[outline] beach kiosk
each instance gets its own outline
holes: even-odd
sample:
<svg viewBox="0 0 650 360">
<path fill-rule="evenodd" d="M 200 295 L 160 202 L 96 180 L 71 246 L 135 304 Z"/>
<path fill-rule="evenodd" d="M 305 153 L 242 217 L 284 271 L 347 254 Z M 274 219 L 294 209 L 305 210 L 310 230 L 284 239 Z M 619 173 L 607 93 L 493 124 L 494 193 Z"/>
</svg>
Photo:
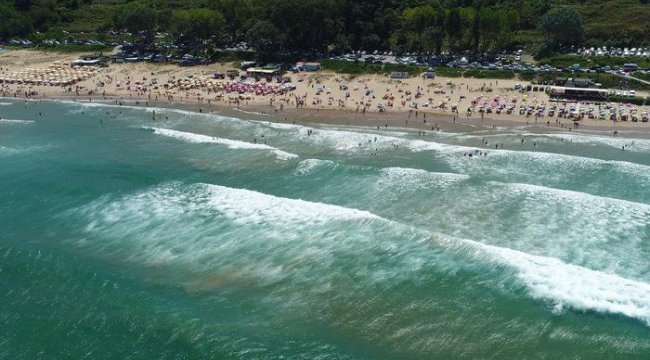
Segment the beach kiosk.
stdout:
<svg viewBox="0 0 650 360">
<path fill-rule="evenodd" d="M 397 79 L 407 79 L 409 76 L 408 72 L 404 72 L 394 71 L 390 73 L 390 78 Z"/>
</svg>

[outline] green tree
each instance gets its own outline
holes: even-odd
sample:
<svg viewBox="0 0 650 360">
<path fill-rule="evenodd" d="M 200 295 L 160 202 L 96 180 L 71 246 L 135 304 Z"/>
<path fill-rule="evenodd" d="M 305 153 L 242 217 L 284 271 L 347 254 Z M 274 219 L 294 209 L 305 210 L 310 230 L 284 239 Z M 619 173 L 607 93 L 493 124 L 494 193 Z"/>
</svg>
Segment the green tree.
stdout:
<svg viewBox="0 0 650 360">
<path fill-rule="evenodd" d="M 405 9 L 401 16 L 402 28 L 402 35 L 404 40 L 406 41 L 405 48 L 411 51 L 421 52 L 429 47 L 426 37 L 425 30 L 435 25 L 436 18 L 436 11 L 430 6 L 420 6 L 422 7 L 410 8 Z"/>
<path fill-rule="evenodd" d="M 225 21 L 226 33 L 230 36 L 230 40 L 240 40 L 246 33 L 246 29 L 250 28 L 259 11 L 256 7 L 254 0 L 219 0 L 216 4 L 215 9 L 219 11 L 223 16 Z"/>
<path fill-rule="evenodd" d="M 480 22 L 479 26 L 482 39 L 482 49 L 487 50 L 496 48 L 498 44 L 500 34 L 503 27 L 502 24 L 502 17 L 501 12 L 498 12 L 491 9 L 482 9 L 480 12 Z"/>
<path fill-rule="evenodd" d="M 473 40 L 472 46 L 474 50 L 474 51 L 478 50 L 481 43 L 482 32 L 481 31 L 481 26 L 480 26 L 482 22 L 481 17 L 483 10 L 479 8 L 479 11 L 476 11 L 472 22 L 472 42 Z"/>
<path fill-rule="evenodd" d="M 156 29 L 156 11 L 150 7 L 145 6 L 141 4 L 133 4 L 121 8 L 115 15 L 113 21 L 116 29 L 124 30 L 125 29 L 130 32 L 137 33 L 141 31 L 150 32 Z"/>
<path fill-rule="evenodd" d="M 259 20 L 247 31 L 246 40 L 250 46 L 263 55 L 270 55 L 273 51 L 278 50 L 282 40 L 280 32 L 278 28 L 267 20 Z"/>
<path fill-rule="evenodd" d="M 458 8 L 454 8 L 448 12 L 446 19 L 446 30 L 449 41 L 449 47 L 451 52 L 457 51 L 458 46 L 458 42 L 462 35 L 461 32 L 462 29 L 460 13 Z"/>
<path fill-rule="evenodd" d="M 174 33 L 181 39 L 186 40 L 199 40 L 204 41 L 209 39 L 214 36 L 219 38 L 225 30 L 225 18 L 217 11 L 205 8 L 194 8 L 185 10 L 175 10 L 172 14 L 172 21 L 174 29 Z"/>
<path fill-rule="evenodd" d="M 549 43 L 553 46 L 562 46 L 579 45 L 584 39 L 585 30 L 582 18 L 572 7 L 563 6 L 549 10 L 544 16 L 540 24 L 540 29 L 546 36 Z"/>
<path fill-rule="evenodd" d="M 28 17 L 8 5 L 0 4 L 0 38 L 9 38 L 15 36 L 23 36 L 33 31 L 32 20 Z"/>
</svg>

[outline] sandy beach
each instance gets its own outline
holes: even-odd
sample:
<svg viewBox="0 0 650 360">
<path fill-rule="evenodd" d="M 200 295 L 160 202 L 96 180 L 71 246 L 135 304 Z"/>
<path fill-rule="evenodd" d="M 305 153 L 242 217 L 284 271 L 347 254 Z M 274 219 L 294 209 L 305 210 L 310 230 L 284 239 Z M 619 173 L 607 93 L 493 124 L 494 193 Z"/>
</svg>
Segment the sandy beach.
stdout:
<svg viewBox="0 0 650 360">
<path fill-rule="evenodd" d="M 323 71 L 310 73 L 287 74 L 295 88 L 273 81 L 248 79 L 241 84 L 238 79 L 214 79 L 213 74 L 235 69 L 231 64 L 216 64 L 192 67 L 180 67 L 174 64 L 135 63 L 111 64 L 105 68 L 72 68 L 69 64 L 81 54 L 62 54 L 28 50 L 12 50 L 0 53 L 0 79 L 4 79 L 0 94 L 4 97 L 39 99 L 65 99 L 79 101 L 106 101 L 135 104 L 155 104 L 159 106 L 189 107 L 201 111 L 237 109 L 279 121 L 300 121 L 348 125 L 404 127 L 426 130 L 469 130 L 479 128 L 520 127 L 538 128 L 542 130 L 618 132 L 622 135 L 641 137 L 650 136 L 650 123 L 640 121 L 650 108 L 626 104 L 566 103 L 551 101 L 545 92 L 524 92 L 514 89 L 516 85 L 526 86 L 530 83 L 517 80 L 505 80 L 437 77 L 433 80 L 420 77 L 396 79 L 378 75 L 352 76 Z M 620 121 L 620 114 L 625 114 L 629 121 L 634 115 L 639 122 Z M 571 113 L 585 115 L 578 121 L 573 121 Z M 610 113 L 619 115 L 617 121 L 609 120 Z M 562 108 L 566 112 L 560 117 Z"/>
</svg>

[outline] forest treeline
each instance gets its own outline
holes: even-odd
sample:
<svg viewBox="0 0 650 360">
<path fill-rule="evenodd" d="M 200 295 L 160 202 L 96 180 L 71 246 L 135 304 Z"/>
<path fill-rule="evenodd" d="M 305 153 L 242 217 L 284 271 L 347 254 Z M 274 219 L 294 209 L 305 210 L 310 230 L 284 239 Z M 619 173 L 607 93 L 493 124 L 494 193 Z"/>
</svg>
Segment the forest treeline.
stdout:
<svg viewBox="0 0 650 360">
<path fill-rule="evenodd" d="M 234 44 L 243 40 L 262 52 L 303 50 L 344 52 L 350 50 L 389 50 L 401 52 L 435 53 L 464 50 L 487 51 L 525 47 L 585 45 L 637 46 L 650 44 L 650 7 L 647 0 L 575 0 L 571 1 L 525 0 L 154 0 L 0 0 L 0 39 L 79 28 L 97 34 L 112 30 L 136 33 L 168 32 L 178 41 L 188 43 Z"/>
</svg>

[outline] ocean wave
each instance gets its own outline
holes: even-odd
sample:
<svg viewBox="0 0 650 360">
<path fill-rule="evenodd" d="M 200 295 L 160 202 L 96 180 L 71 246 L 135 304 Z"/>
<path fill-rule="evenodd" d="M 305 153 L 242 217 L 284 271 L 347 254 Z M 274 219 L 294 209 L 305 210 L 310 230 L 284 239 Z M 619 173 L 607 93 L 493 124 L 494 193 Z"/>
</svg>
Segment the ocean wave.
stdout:
<svg viewBox="0 0 650 360">
<path fill-rule="evenodd" d="M 489 181 L 481 185 L 471 184 L 469 190 L 462 190 L 467 201 L 449 206 L 447 210 L 435 216 L 443 218 L 449 232 L 457 236 L 483 240 L 491 245 L 502 246 L 538 255 L 553 257 L 572 264 L 646 281 L 650 279 L 647 266 L 648 250 L 644 245 L 647 234 L 647 220 L 650 215 L 650 205 L 643 203 L 575 191 L 522 183 L 508 183 Z M 465 218 L 464 222 L 453 221 L 460 217 Z M 448 199 L 456 199 L 458 195 L 454 194 Z M 471 191 L 479 188 L 483 191 Z M 436 210 L 444 209 L 444 205 Z"/>
<path fill-rule="evenodd" d="M 367 253 L 366 246 L 381 247 L 392 255 L 382 260 L 385 265 L 380 269 L 368 269 L 366 264 L 360 264 L 356 276 L 369 277 L 368 281 L 387 281 L 391 276 L 408 277 L 408 271 L 416 271 L 424 266 L 440 266 L 422 249 L 414 251 L 419 239 L 430 239 L 453 257 L 459 257 L 452 266 L 460 266 L 464 263 L 482 263 L 494 271 L 499 283 L 509 279 L 526 287 L 531 298 L 552 302 L 554 313 L 561 314 L 564 308 L 621 315 L 641 320 L 650 327 L 650 284 L 611 273 L 571 264 L 558 259 L 430 232 L 384 218 L 367 211 L 341 206 L 281 197 L 250 190 L 207 184 L 186 185 L 175 183 L 160 186 L 114 200 L 102 199 L 81 209 L 89 220 L 86 230 L 92 236 L 79 240 L 78 245 L 94 247 L 99 254 L 113 254 L 121 259 L 151 266 L 171 266 L 176 270 L 179 262 L 196 269 L 203 268 L 211 274 L 208 280 L 182 280 L 197 288 L 232 281 L 242 276 L 268 285 L 289 281 L 316 287 L 326 287 L 341 269 L 332 269 L 337 263 L 335 254 Z M 106 236 L 115 242 L 100 240 Z M 514 270 L 514 274 L 504 268 Z"/>
<path fill-rule="evenodd" d="M 488 254 L 492 255 L 494 260 L 509 266 L 517 270 L 517 278 L 525 284 L 530 290 L 530 295 L 534 298 L 552 301 L 555 305 L 554 312 L 561 312 L 564 307 L 568 307 L 581 311 L 594 311 L 604 313 L 617 314 L 638 319 L 650 327 L 650 284 L 644 282 L 627 279 L 620 276 L 565 263 L 557 259 L 553 258 L 532 255 L 506 248 L 491 246 L 476 242 L 471 242 L 476 248 L 484 250 Z"/>
<path fill-rule="evenodd" d="M 295 172 L 296 175 L 306 175 L 311 173 L 321 168 L 326 167 L 333 168 L 339 165 L 333 161 L 328 160 L 316 159 L 306 159 L 299 162 L 296 167 Z"/>
<path fill-rule="evenodd" d="M 379 219 L 379 217 L 369 212 L 333 205 L 296 199 L 283 198 L 254 191 L 238 189 L 215 185 L 201 184 L 208 188 L 209 204 L 234 221 L 238 223 L 284 222 L 297 223 L 307 226 L 325 223 L 333 219 Z"/>
<path fill-rule="evenodd" d="M 452 173 L 436 172 L 432 172 L 421 169 L 397 167 L 389 167 L 380 169 L 381 175 L 379 182 L 390 187 L 401 187 L 410 189 L 427 187 L 432 186 L 450 186 L 469 179 L 470 175 Z"/>
<path fill-rule="evenodd" d="M 14 104 L 15 103 L 9 102 L 0 102 L 0 106 L 10 106 Z"/>
<path fill-rule="evenodd" d="M 7 147 L 3 146 L 0 146 L 0 154 L 5 154 L 7 155 L 17 153 L 18 151 L 12 148 Z"/>
<path fill-rule="evenodd" d="M 344 152 L 372 149 L 382 149 L 382 150 L 399 148 L 406 149 L 416 152 L 426 151 L 443 152 L 460 152 L 474 150 L 473 148 L 457 145 L 451 145 L 432 141 L 420 140 L 416 140 L 395 136 L 378 134 L 368 127 L 365 132 L 338 129 L 336 130 L 331 130 L 326 127 L 318 128 L 292 124 L 267 122 L 256 122 L 267 127 L 294 133 L 294 137 L 304 138 L 332 148 L 337 151 Z M 308 130 L 312 130 L 311 134 L 307 136 Z"/>
<path fill-rule="evenodd" d="M 579 207 L 586 210 L 598 208 L 608 212 L 615 216 L 618 214 L 612 212 L 615 208 L 624 211 L 628 211 L 650 215 L 650 205 L 631 201 L 595 195 L 576 191 L 552 188 L 536 185 L 521 183 L 503 183 L 490 181 L 490 185 L 507 187 L 509 191 L 523 193 L 528 193 L 535 196 L 535 201 L 540 200 L 540 196 L 544 198 L 552 197 L 553 202 L 562 203 L 572 202 L 579 203 Z"/>
<path fill-rule="evenodd" d="M 232 110 L 245 114 L 263 116 L 268 116 L 268 114 L 263 112 L 252 111 L 248 111 L 240 108 L 233 108 Z"/>
<path fill-rule="evenodd" d="M 634 139 L 619 137 L 615 137 L 592 135 L 570 133 L 548 133 L 541 136 L 552 139 L 568 140 L 569 142 L 585 144 L 599 145 L 603 145 L 618 149 L 621 149 L 624 145 L 626 150 L 633 151 L 645 151 L 650 150 L 650 140 L 642 139 Z"/>
<path fill-rule="evenodd" d="M 153 127 L 143 127 L 143 129 L 153 130 L 155 134 L 166 136 L 192 143 L 211 143 L 225 145 L 232 149 L 251 149 L 268 150 L 274 153 L 279 159 L 286 160 L 294 158 L 298 158 L 298 155 L 291 153 L 263 144 L 250 143 L 241 141 L 198 134 L 163 128 Z"/>
<path fill-rule="evenodd" d="M 0 124 L 4 124 L 21 125 L 32 124 L 36 122 L 34 120 L 30 120 L 10 119 L 4 119 L 0 118 Z"/>
<path fill-rule="evenodd" d="M 490 173 L 508 175 L 522 173 L 522 168 L 526 170 L 526 175 L 550 181 L 566 181 L 568 177 L 584 173 L 591 174 L 598 170 L 613 170 L 621 174 L 633 177 L 637 181 L 650 183 L 650 166 L 631 162 L 614 160 L 605 160 L 587 157 L 554 153 L 529 151 L 501 150 L 489 150 L 489 156 L 470 161 L 462 156 L 452 156 L 444 157 L 447 163 L 458 172 L 471 174 L 478 173 L 484 173 L 489 169 Z"/>
<path fill-rule="evenodd" d="M 79 210 L 88 220 L 85 230 L 90 237 L 75 240 L 77 246 L 89 249 L 95 253 L 148 267 L 178 266 L 191 273 L 207 272 L 211 274 L 218 270 L 268 284 L 293 276 L 273 257 L 283 251 L 287 251 L 287 261 L 300 261 L 290 257 L 304 258 L 314 256 L 321 252 L 320 247 L 306 240 L 327 241 L 334 233 L 341 237 L 345 234 L 339 230 L 333 231 L 326 226 L 335 222 L 352 226 L 381 220 L 378 216 L 368 212 L 334 205 L 280 197 L 249 190 L 206 184 L 185 185 L 178 183 L 170 183 L 116 199 L 103 198 L 83 207 Z M 193 278 L 186 283 L 195 283 L 200 280 Z M 242 256 L 251 260 L 242 262 Z M 328 248 L 335 243 L 326 243 Z"/>
</svg>

